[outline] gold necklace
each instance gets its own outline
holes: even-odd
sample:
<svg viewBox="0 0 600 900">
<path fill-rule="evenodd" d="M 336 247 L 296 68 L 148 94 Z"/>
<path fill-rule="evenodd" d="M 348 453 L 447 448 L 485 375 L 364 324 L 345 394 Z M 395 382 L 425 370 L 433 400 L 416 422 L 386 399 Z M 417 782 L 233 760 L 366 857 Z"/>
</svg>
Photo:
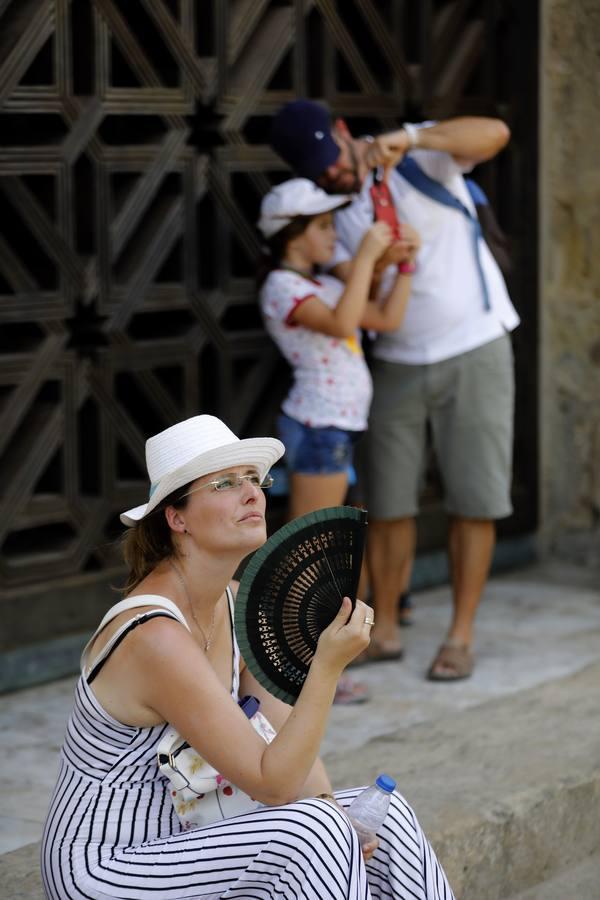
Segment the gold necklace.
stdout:
<svg viewBox="0 0 600 900">
<path fill-rule="evenodd" d="M 216 620 L 216 608 L 217 604 L 214 605 L 212 618 L 210 628 L 207 636 L 203 628 L 200 624 L 195 614 L 191 600 L 183 574 L 175 564 L 172 559 L 168 559 L 169 563 L 178 578 L 180 582 L 187 600 L 192 618 L 200 631 L 204 640 L 204 650 L 207 654 L 213 639 Z"/>
</svg>

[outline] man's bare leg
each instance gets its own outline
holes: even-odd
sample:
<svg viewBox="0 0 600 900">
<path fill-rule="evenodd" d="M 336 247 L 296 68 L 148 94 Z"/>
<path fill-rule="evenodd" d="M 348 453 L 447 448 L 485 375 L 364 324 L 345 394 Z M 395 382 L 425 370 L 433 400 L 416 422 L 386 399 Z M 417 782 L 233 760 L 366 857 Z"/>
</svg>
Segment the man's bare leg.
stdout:
<svg viewBox="0 0 600 900">
<path fill-rule="evenodd" d="M 489 573 L 495 542 L 495 523 L 491 520 L 465 519 L 457 517 L 452 520 L 450 528 L 449 545 L 452 584 L 453 590 L 453 616 L 449 633 L 449 637 L 470 646 L 473 640 L 473 629 L 475 617 Z"/>
<path fill-rule="evenodd" d="M 409 558 L 408 555 L 403 566 L 403 571 L 400 580 L 400 601 L 404 595 L 409 595 L 412 572 L 414 561 L 414 554 L 415 548 L 413 545 L 413 553 Z M 409 596 L 408 598 L 409 605 L 403 608 L 402 603 L 400 603 L 399 616 L 399 622 L 402 624 L 412 624 L 412 617 L 413 605 Z"/>
<path fill-rule="evenodd" d="M 367 544 L 367 558 L 376 622 L 371 634 L 372 640 L 383 652 L 392 652 L 400 649 L 401 643 L 397 617 L 398 598 L 404 587 L 403 581 L 406 577 L 407 568 L 414 556 L 416 537 L 416 526 L 413 517 L 393 520 L 375 520 L 370 522 Z"/>
<path fill-rule="evenodd" d="M 495 521 L 458 518 L 451 520 L 449 539 L 449 551 L 453 597 L 453 614 L 448 636 L 451 643 L 471 649 L 473 641 L 474 620 L 488 576 L 495 543 Z M 454 667 L 450 664 L 435 664 L 432 670 L 433 674 L 452 677 Z"/>
</svg>

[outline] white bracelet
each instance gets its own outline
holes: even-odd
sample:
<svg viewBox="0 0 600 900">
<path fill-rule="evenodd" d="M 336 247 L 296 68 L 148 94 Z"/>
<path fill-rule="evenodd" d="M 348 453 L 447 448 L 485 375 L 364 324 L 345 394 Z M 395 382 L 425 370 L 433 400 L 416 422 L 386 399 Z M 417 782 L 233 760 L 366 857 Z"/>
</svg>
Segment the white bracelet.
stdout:
<svg viewBox="0 0 600 900">
<path fill-rule="evenodd" d="M 407 135 L 409 143 L 409 149 L 413 149 L 419 146 L 420 140 L 420 129 L 413 124 L 407 123 L 403 124 L 403 129 Z"/>
</svg>

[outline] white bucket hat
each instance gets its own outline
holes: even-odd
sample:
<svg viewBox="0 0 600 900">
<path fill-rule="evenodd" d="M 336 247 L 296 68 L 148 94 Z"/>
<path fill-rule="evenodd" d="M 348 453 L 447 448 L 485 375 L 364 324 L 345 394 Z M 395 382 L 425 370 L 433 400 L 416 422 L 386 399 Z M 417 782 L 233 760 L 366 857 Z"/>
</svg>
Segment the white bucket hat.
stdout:
<svg viewBox="0 0 600 900">
<path fill-rule="evenodd" d="M 352 195 L 329 195 L 312 181 L 304 178 L 295 178 L 282 183 L 273 188 L 262 200 L 260 218 L 257 224 L 258 228 L 267 239 L 271 237 L 289 224 L 296 216 L 307 216 L 318 215 L 330 211 L 351 201 Z"/>
<path fill-rule="evenodd" d="M 133 526 L 156 508 L 164 498 L 177 489 L 203 476 L 227 467 L 244 465 L 255 466 L 262 480 L 272 466 L 285 452 L 284 444 L 274 438 L 253 438 L 241 440 L 219 419 L 210 415 L 201 415 L 184 420 L 149 438 L 146 442 L 146 463 L 151 484 L 148 502 L 122 513 L 120 519 L 124 525 Z"/>
</svg>

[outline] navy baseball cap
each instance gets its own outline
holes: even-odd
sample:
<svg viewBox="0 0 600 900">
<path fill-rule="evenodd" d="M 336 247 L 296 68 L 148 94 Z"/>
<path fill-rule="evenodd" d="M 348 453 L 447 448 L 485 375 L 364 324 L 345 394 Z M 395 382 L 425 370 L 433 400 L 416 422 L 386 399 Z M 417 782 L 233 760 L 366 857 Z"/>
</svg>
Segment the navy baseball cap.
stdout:
<svg viewBox="0 0 600 900">
<path fill-rule="evenodd" d="M 273 148 L 300 176 L 315 180 L 331 165 L 337 161 L 341 150 L 331 135 L 331 118 L 329 113 L 321 104 L 305 99 L 300 99 L 288 103 L 276 114 L 272 122 L 271 143 Z"/>
</svg>

